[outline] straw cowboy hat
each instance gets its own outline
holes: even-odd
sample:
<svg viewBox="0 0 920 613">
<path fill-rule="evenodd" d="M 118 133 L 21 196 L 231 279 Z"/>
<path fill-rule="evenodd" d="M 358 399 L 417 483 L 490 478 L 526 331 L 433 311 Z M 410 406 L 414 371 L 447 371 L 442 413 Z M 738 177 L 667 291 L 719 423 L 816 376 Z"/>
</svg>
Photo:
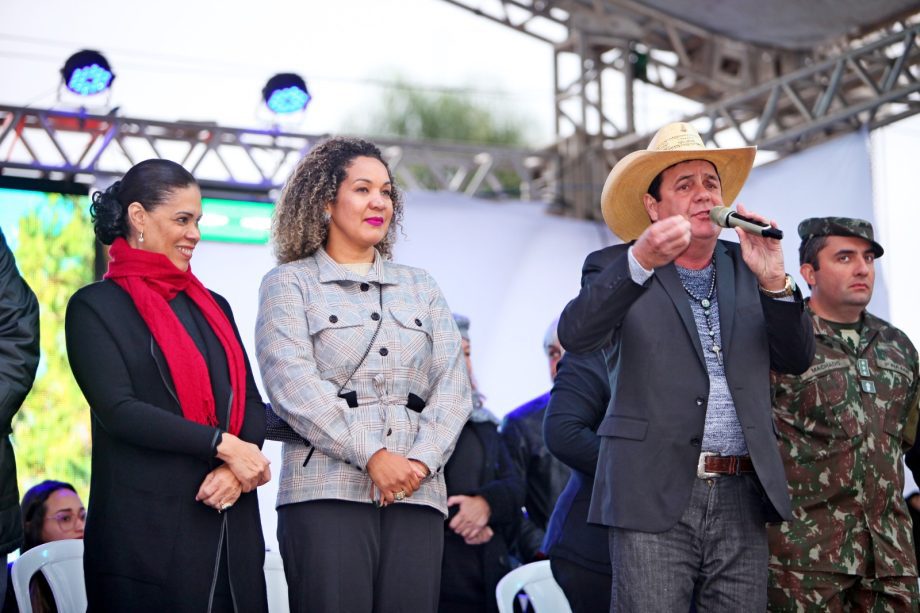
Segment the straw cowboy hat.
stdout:
<svg viewBox="0 0 920 613">
<path fill-rule="evenodd" d="M 716 167 L 721 180 L 723 204 L 729 207 L 740 191 L 753 165 L 756 147 L 746 147 L 730 149 L 707 149 L 695 128 L 687 123 L 671 123 L 658 130 L 646 150 L 632 152 L 617 162 L 607 178 L 602 193 L 601 201 L 604 220 L 614 233 L 625 241 L 636 240 L 651 223 L 643 203 L 643 198 L 655 177 L 665 169 L 680 162 L 699 159 L 709 161 Z"/>
</svg>

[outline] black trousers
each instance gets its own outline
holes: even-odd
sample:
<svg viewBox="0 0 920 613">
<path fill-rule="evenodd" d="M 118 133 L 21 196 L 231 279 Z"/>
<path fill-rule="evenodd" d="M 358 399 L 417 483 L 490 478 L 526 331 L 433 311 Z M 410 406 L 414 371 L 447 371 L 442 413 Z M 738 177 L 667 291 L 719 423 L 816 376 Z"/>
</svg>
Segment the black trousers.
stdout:
<svg viewBox="0 0 920 613">
<path fill-rule="evenodd" d="M 282 506 L 278 510 L 278 537 L 288 585 L 290 610 L 294 613 L 369 613 L 433 613 L 437 610 L 443 545 L 443 517 L 439 511 L 427 506 L 398 503 L 379 509 L 372 504 L 333 500 L 319 500 Z"/>
<path fill-rule="evenodd" d="M 605 612 L 610 611 L 612 575 L 597 572 L 563 558 L 551 557 L 550 562 L 553 577 L 562 589 L 568 600 L 573 613 L 588 613 Z"/>
</svg>

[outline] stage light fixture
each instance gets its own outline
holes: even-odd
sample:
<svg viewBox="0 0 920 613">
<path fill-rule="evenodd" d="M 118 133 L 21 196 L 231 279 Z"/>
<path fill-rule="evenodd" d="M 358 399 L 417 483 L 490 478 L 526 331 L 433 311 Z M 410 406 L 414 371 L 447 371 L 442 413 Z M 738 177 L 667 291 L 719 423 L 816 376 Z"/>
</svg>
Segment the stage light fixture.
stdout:
<svg viewBox="0 0 920 613">
<path fill-rule="evenodd" d="M 263 98 L 268 108 L 276 114 L 288 114 L 304 110 L 311 99 L 306 83 L 303 78 L 296 74 L 290 73 L 282 73 L 275 75 L 269 79 L 262 91 Z"/>
<path fill-rule="evenodd" d="M 109 63 L 101 53 L 91 50 L 81 50 L 68 58 L 61 70 L 64 85 L 71 91 L 82 96 L 88 96 L 100 93 L 109 88 L 115 76 L 111 70 Z"/>
</svg>

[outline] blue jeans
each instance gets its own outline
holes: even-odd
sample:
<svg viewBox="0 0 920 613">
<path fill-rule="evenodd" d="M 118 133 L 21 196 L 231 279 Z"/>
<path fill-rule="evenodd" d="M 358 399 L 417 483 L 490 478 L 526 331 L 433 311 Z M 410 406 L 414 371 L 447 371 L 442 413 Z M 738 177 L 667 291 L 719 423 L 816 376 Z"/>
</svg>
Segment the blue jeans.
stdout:
<svg viewBox="0 0 920 613">
<path fill-rule="evenodd" d="M 764 515 L 765 495 L 754 474 L 695 480 L 688 507 L 675 525 L 663 533 L 648 533 L 612 527 L 608 535 L 613 572 L 611 612 L 688 611 L 695 600 L 698 613 L 733 611 L 757 612 L 766 610 L 768 549 Z"/>
</svg>

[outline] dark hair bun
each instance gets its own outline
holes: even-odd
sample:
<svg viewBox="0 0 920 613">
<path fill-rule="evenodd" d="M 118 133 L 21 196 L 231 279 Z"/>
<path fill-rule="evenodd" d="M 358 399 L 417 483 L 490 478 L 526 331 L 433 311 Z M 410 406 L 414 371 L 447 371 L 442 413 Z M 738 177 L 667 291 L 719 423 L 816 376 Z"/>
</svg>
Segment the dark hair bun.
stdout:
<svg viewBox="0 0 920 613">
<path fill-rule="evenodd" d="M 193 176 L 178 163 L 163 159 L 150 159 L 138 163 L 128 170 L 120 181 L 116 182 L 103 192 L 94 192 L 90 209 L 93 220 L 96 235 L 100 242 L 109 246 L 116 238 L 122 237 L 127 238 L 129 234 L 129 225 L 127 213 L 127 207 L 137 201 L 148 213 L 164 203 L 175 190 L 197 184 Z"/>
<path fill-rule="evenodd" d="M 100 242 L 109 246 L 117 237 L 125 237 L 127 233 L 127 226 L 125 216 L 125 210 L 118 198 L 121 185 L 121 181 L 116 181 L 104 191 L 96 191 L 92 196 L 92 203 L 90 207 L 90 212 L 94 225 L 95 234 Z"/>
</svg>

